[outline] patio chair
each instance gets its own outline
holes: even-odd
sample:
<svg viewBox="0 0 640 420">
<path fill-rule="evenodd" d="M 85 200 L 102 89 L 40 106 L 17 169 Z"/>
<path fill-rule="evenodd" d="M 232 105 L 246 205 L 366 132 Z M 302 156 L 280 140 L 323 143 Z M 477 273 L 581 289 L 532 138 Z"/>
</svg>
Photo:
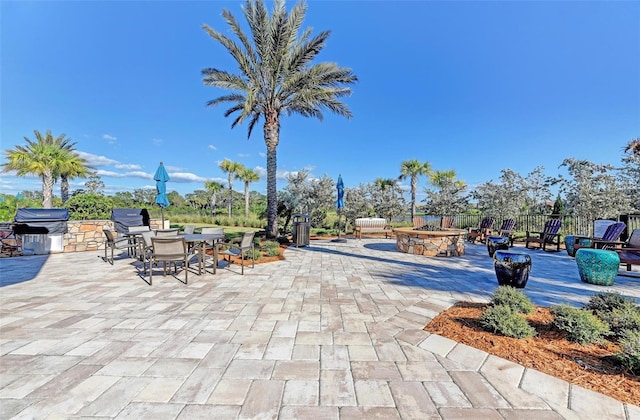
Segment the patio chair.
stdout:
<svg viewBox="0 0 640 420">
<path fill-rule="evenodd" d="M 419 216 L 415 216 L 412 221 L 413 227 L 415 229 L 424 227 L 426 225 L 426 221 L 424 217 Z"/>
<path fill-rule="evenodd" d="M 627 271 L 631 271 L 631 265 L 640 265 L 640 229 L 634 229 L 631 234 L 627 242 L 618 242 L 616 247 L 609 248 L 619 254 L 621 264 L 625 264 Z"/>
<path fill-rule="evenodd" d="M 174 237 L 179 235 L 179 228 L 172 228 L 170 229 L 160 229 L 156 230 L 156 237 Z"/>
<path fill-rule="evenodd" d="M 484 243 L 487 236 L 489 236 L 492 231 L 494 220 L 492 217 L 487 217 L 482 220 L 478 228 L 469 228 L 467 235 L 467 240 L 470 242 L 474 242 L 478 240 L 482 243 Z"/>
<path fill-rule="evenodd" d="M 497 231 L 497 236 L 505 237 L 509 237 L 510 246 L 513 247 L 514 237 L 515 219 L 504 219 L 500 227 Z"/>
<path fill-rule="evenodd" d="M 536 231 L 526 231 L 525 248 L 529 248 L 529 244 L 535 244 L 544 251 L 546 251 L 547 245 L 555 245 L 556 249 L 556 253 L 560 251 L 560 236 L 559 232 L 562 222 L 558 219 L 548 219 L 542 232 Z"/>
<path fill-rule="evenodd" d="M 149 230 L 147 231 L 141 232 L 141 239 L 139 242 L 139 256 L 143 263 L 144 274 L 146 274 L 146 268 L 147 262 L 150 266 L 151 262 L 151 255 L 153 248 L 152 238 L 156 236 L 156 232 Z"/>
<path fill-rule="evenodd" d="M 185 225 L 183 232 L 183 234 L 193 234 L 195 230 L 195 225 Z"/>
<path fill-rule="evenodd" d="M 188 280 L 189 259 L 190 255 L 187 249 L 187 244 L 183 237 L 156 237 L 151 237 L 152 245 L 152 251 L 150 255 L 149 266 L 149 285 L 152 285 L 153 269 L 153 265 L 157 265 L 159 262 L 163 262 L 163 277 L 167 273 L 167 262 L 169 266 L 170 271 L 172 263 L 176 274 L 177 274 L 177 265 L 180 263 L 185 274 L 185 279 L 184 284 L 187 284 Z"/>
<path fill-rule="evenodd" d="M 601 238 L 595 237 L 588 237 L 576 236 L 575 240 L 574 249 L 576 251 L 581 248 L 589 248 L 610 249 L 620 245 L 619 238 L 626 228 L 626 224 L 623 222 L 615 222 L 608 226 Z"/>
<path fill-rule="evenodd" d="M 105 246 L 105 253 L 104 260 L 112 265 L 113 265 L 114 261 L 114 250 L 122 250 L 126 249 L 129 253 L 131 248 L 131 243 L 129 239 L 125 237 L 121 238 L 117 238 L 112 231 L 107 229 L 102 229 L 106 237 Z M 110 259 L 108 258 L 109 249 L 111 254 Z"/>
<path fill-rule="evenodd" d="M 454 218 L 452 217 L 442 217 L 441 219 L 440 226 L 441 228 L 448 229 L 453 228 L 454 222 Z"/>
<path fill-rule="evenodd" d="M 212 240 L 208 240 L 201 244 L 201 251 L 203 252 L 202 259 L 203 263 L 208 255 L 208 251 L 212 251 L 212 259 L 214 254 L 213 249 L 217 244 Z M 224 235 L 224 228 L 214 227 L 203 227 L 201 231 L 202 234 L 217 234 Z M 213 264 L 217 264 L 216 260 Z"/>
<path fill-rule="evenodd" d="M 255 265 L 255 253 L 253 239 L 254 241 L 255 232 L 245 232 L 242 237 L 241 242 L 238 244 L 231 242 L 227 242 L 218 244 L 219 248 L 223 250 L 218 252 L 218 255 L 229 256 L 229 264 L 231 256 L 240 256 L 241 260 L 241 274 L 244 275 L 244 267 L 245 253 L 250 252 L 252 263 L 252 269 Z"/>
</svg>

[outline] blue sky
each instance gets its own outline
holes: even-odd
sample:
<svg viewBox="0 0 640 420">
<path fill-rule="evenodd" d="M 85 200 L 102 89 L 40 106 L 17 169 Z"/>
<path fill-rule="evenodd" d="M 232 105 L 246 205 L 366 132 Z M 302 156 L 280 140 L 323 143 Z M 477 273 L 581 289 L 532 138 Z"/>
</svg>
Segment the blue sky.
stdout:
<svg viewBox="0 0 640 420">
<path fill-rule="evenodd" d="M 351 68 L 360 79 L 346 101 L 355 117 L 349 120 L 326 113 L 324 122 L 295 116 L 282 118 L 278 151 L 279 189 L 286 186 L 285 173 L 306 169 L 315 177 L 342 175 L 346 188 L 399 175 L 401 161 L 412 159 L 429 162 L 435 170 L 453 169 L 470 187 L 498 178 L 502 169 L 510 168 L 524 175 L 541 165 L 549 176 L 558 174 L 562 160 L 569 157 L 619 165 L 625 143 L 640 135 L 640 2 L 544 1 L 310 1 L 304 26 L 333 32 L 319 59 Z M 108 193 L 155 186 L 151 177 L 162 160 L 172 178 L 167 188 L 183 194 L 202 188 L 206 179 L 227 182 L 218 165 L 225 157 L 255 169 L 264 176 L 251 189 L 266 193 L 266 161 L 261 122 L 248 140 L 246 124 L 231 129 L 232 118 L 224 118 L 225 107 L 206 108 L 205 102 L 229 92 L 202 85 L 201 69 L 211 67 L 235 71 L 237 67 L 227 52 L 203 31 L 201 24 L 229 33 L 220 13 L 226 8 L 242 21 L 241 1 L 0 1 L 1 50 L 0 141 L 3 150 L 25 143 L 23 137 L 33 138 L 33 130 L 65 133 L 101 175 Z M 39 179 L 1 175 L 0 192 L 9 194 L 41 188 Z M 72 181 L 71 190 L 84 187 L 83 179 Z M 234 189 L 242 191 L 241 182 L 235 181 Z M 419 190 L 428 183 L 422 177 Z"/>
</svg>

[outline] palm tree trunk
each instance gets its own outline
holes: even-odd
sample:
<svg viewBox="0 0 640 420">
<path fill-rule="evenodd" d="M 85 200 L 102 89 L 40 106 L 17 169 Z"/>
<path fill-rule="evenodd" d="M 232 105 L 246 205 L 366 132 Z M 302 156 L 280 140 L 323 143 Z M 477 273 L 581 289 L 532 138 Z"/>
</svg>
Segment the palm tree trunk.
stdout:
<svg viewBox="0 0 640 420">
<path fill-rule="evenodd" d="M 412 175 L 411 178 L 411 218 L 412 224 L 415 217 L 416 203 L 415 205 L 416 199 L 417 179 L 417 175 Z"/>
<path fill-rule="evenodd" d="M 61 175 L 61 195 L 62 203 L 64 204 L 69 198 L 69 186 L 68 177 L 64 175 Z"/>
<path fill-rule="evenodd" d="M 245 188 L 244 192 L 245 198 L 245 219 L 248 219 L 249 215 L 249 182 L 245 181 Z"/>
<path fill-rule="evenodd" d="M 51 171 L 47 170 L 42 176 L 42 181 L 43 203 L 43 208 L 48 209 L 53 208 L 53 192 L 54 180 Z"/>
<path fill-rule="evenodd" d="M 271 112 L 266 115 L 264 127 L 264 137 L 267 150 L 267 224 L 266 235 L 268 239 L 274 239 L 278 237 L 277 208 L 277 187 L 276 183 L 277 161 L 276 155 L 279 138 L 279 121 L 277 113 Z"/>
<path fill-rule="evenodd" d="M 231 218 L 232 216 L 232 202 L 233 194 L 232 185 L 233 181 L 232 176 L 233 175 L 231 171 L 230 170 L 228 178 L 229 190 L 229 200 L 228 213 L 228 217 Z"/>
</svg>

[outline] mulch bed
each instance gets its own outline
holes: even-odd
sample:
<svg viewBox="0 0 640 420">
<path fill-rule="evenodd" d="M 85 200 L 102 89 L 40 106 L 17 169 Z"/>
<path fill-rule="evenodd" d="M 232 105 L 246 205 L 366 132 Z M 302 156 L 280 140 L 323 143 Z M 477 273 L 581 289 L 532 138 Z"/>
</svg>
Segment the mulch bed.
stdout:
<svg viewBox="0 0 640 420">
<path fill-rule="evenodd" d="M 435 317 L 424 329 L 429 332 L 443 336 L 489 353 L 562 379 L 573 384 L 610 396 L 620 401 L 640 406 L 640 377 L 624 371 L 614 356 L 621 349 L 616 343 L 582 345 L 566 340 L 564 333 L 553 328 L 551 324 L 553 318 L 547 307 L 537 307 L 532 314 L 525 315 L 529 322 L 538 331 L 534 338 L 520 339 L 501 336 L 485 331 L 480 325 L 478 319 L 487 305 L 476 303 L 460 303 Z"/>
</svg>

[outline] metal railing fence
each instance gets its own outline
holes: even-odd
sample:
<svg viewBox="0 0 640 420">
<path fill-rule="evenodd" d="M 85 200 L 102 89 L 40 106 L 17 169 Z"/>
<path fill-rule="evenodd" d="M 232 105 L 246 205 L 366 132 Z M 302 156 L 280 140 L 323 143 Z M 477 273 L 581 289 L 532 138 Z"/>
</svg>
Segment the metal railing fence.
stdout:
<svg viewBox="0 0 640 420">
<path fill-rule="evenodd" d="M 516 216 L 516 221 L 515 230 L 520 232 L 533 231 L 542 231 L 547 220 L 551 218 L 558 218 L 562 220 L 561 235 L 577 235 L 592 236 L 594 227 L 594 219 L 576 216 L 556 215 L 525 215 Z M 465 229 L 471 227 L 477 227 L 485 216 L 482 214 L 460 214 L 454 216 L 454 228 Z M 640 229 L 640 214 L 625 214 L 611 220 L 626 222 L 627 228 L 621 237 L 621 240 L 626 240 L 628 236 L 635 229 Z M 422 215 L 427 224 L 438 225 L 442 216 L 436 215 Z M 494 227 L 498 229 L 503 220 L 496 220 Z M 409 221 L 410 217 L 403 220 Z"/>
</svg>

